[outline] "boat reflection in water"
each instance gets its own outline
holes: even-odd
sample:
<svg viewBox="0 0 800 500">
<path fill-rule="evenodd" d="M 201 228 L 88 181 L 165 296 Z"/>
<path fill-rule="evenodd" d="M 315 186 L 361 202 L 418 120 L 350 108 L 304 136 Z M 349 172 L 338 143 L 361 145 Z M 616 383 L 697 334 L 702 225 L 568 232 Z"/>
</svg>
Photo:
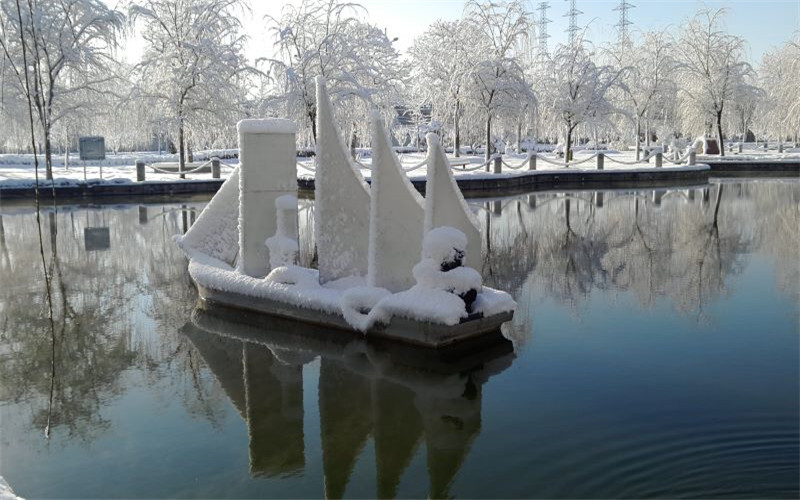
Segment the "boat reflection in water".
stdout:
<svg viewBox="0 0 800 500">
<path fill-rule="evenodd" d="M 353 468 L 370 437 L 374 440 L 377 480 L 376 497 L 394 498 L 402 475 L 423 442 L 426 448 L 431 498 L 449 497 L 449 488 L 481 429 L 482 387 L 489 377 L 507 368 L 514 358 L 512 343 L 499 334 L 462 344 L 448 350 L 435 350 L 388 342 L 366 341 L 358 335 L 245 312 L 201 307 L 196 310 L 182 331 L 191 341 L 247 424 L 249 435 L 250 473 L 255 476 L 283 476 L 301 473 L 305 466 L 303 419 L 303 365 L 319 359 L 319 409 L 325 496 L 333 499 L 343 496 Z"/>
</svg>

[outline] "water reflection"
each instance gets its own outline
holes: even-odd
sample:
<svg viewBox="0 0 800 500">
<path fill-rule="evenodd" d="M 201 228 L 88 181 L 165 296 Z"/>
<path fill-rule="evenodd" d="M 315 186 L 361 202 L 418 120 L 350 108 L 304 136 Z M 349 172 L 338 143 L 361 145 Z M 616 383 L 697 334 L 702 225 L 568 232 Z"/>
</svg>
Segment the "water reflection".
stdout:
<svg viewBox="0 0 800 500">
<path fill-rule="evenodd" d="M 530 194 L 524 197 L 507 200 L 498 216 L 495 201 L 484 204 L 485 223 L 492 235 L 484 271 L 488 284 L 511 290 L 519 297 L 527 297 L 534 288 L 541 287 L 549 298 L 578 309 L 593 290 L 633 292 L 642 307 L 651 308 L 659 298 L 667 298 L 676 310 L 704 322 L 707 304 L 726 293 L 729 280 L 740 273 L 750 255 L 757 250 L 768 253 L 781 271 L 780 286 L 787 293 L 796 294 L 800 270 L 797 253 L 800 236 L 800 205 L 797 200 L 799 183 L 792 181 L 776 181 L 760 184 L 717 184 L 688 189 L 623 192 L 586 192 Z"/>
<path fill-rule="evenodd" d="M 513 324 L 504 329 L 520 358 L 487 388 L 485 380 L 508 364 L 506 347 L 485 360 L 409 363 L 419 355 L 345 339 L 320 343 L 310 330 L 299 334 L 287 326 L 249 328 L 206 314 L 192 315 L 197 297 L 186 273 L 186 261 L 171 239 L 188 227 L 204 203 L 44 207 L 39 226 L 33 208 L 0 205 L 0 473 L 25 497 L 317 496 L 464 496 L 639 496 L 661 491 L 666 496 L 704 496 L 724 482 L 728 493 L 797 497 L 797 329 L 800 298 L 800 184 L 795 179 L 717 183 L 692 188 L 624 191 L 539 192 L 512 198 L 470 201 L 486 231 L 483 273 L 486 284 L 511 291 L 520 305 Z M 314 262 L 313 200 L 301 200 L 301 264 Z M 746 454 L 747 461 L 700 453 L 714 445 Z M 690 433 L 714 441 L 685 447 L 674 437 Z M 84 237 L 90 228 L 108 228 L 99 244 Z M 670 450 L 678 446 L 695 461 L 677 461 Z M 685 475 L 665 483 L 661 466 Z M 46 272 L 51 277 L 52 317 L 48 312 Z M 633 463 L 647 469 L 638 476 L 624 474 Z M 202 485 L 196 481 L 210 470 L 219 475 Z M 720 422 L 747 424 L 720 432 Z M 44 266 L 39 251 L 38 228 L 43 234 Z M 765 480 L 760 468 L 766 462 L 773 470 Z M 93 460 L 105 456 L 102 475 Z"/>
<path fill-rule="evenodd" d="M 181 349 L 159 338 L 159 330 L 181 323 L 190 312 L 195 295 L 185 276 L 183 257 L 173 250 L 170 236 L 176 232 L 175 217 L 161 217 L 161 223 L 142 231 L 129 222 L 130 210 L 113 208 L 45 207 L 40 214 L 44 262 L 39 252 L 36 211 L 32 208 L 7 208 L 0 229 L 0 333 L 3 361 L 0 365 L 0 401 L 24 403 L 30 408 L 32 426 L 48 433 L 55 428 L 62 428 L 70 435 L 87 441 L 104 433 L 110 424 L 101 411 L 104 404 L 123 390 L 118 378 L 128 369 L 135 366 L 154 370 L 164 362 L 171 362 L 181 357 Z M 52 297 L 52 311 L 47 296 Z"/>
<path fill-rule="evenodd" d="M 341 498 L 344 494 L 354 467 L 370 438 L 374 442 L 377 498 L 395 498 L 401 478 L 423 443 L 426 449 L 431 498 L 447 498 L 451 484 L 481 427 L 482 386 L 490 376 L 504 370 L 513 360 L 512 344 L 501 336 L 481 340 L 480 345 L 462 346 L 456 351 L 434 351 L 387 343 L 365 342 L 362 337 L 283 320 L 216 309 L 209 311 L 197 310 L 182 330 L 201 355 L 247 424 L 249 437 L 251 475 L 282 476 L 301 473 L 305 464 L 303 413 L 303 395 L 302 366 L 319 358 L 318 400 L 325 493 L 326 498 Z"/>
</svg>

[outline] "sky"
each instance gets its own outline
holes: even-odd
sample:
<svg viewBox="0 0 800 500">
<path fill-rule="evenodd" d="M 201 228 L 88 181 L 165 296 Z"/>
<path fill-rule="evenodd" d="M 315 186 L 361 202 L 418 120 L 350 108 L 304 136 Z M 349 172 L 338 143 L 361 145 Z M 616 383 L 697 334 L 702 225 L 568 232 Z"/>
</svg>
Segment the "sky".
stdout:
<svg viewBox="0 0 800 500">
<path fill-rule="evenodd" d="M 781 45 L 800 29 L 800 0 L 737 0 L 700 2 L 696 0 L 627 0 L 635 6 L 629 12 L 631 29 L 644 31 L 668 28 L 677 32 L 685 21 L 705 5 L 714 9 L 726 6 L 729 10 L 726 20 L 728 31 L 747 40 L 750 61 L 757 64 L 764 53 Z M 413 43 L 414 38 L 422 34 L 431 23 L 439 19 L 454 20 L 462 16 L 464 0 L 351 0 L 359 3 L 367 9 L 366 19 L 385 30 L 390 39 L 398 37 L 395 46 L 404 54 Z M 619 20 L 619 13 L 612 10 L 619 4 L 619 0 L 576 0 L 577 8 L 583 12 L 578 18 L 579 26 L 588 26 L 586 38 L 598 46 L 616 39 L 616 25 Z M 250 38 L 246 55 L 251 59 L 273 55 L 273 40 L 264 17 L 268 14 L 279 18 L 282 5 L 300 1 L 250 0 L 252 12 L 242 22 Z M 568 19 L 564 16 L 569 8 L 569 0 L 549 0 L 548 18 L 552 20 L 548 27 L 550 49 L 567 40 Z M 141 40 L 134 37 L 128 41 L 127 59 L 134 63 L 141 54 Z M 539 1 L 526 1 L 528 11 L 534 11 Z"/>
</svg>

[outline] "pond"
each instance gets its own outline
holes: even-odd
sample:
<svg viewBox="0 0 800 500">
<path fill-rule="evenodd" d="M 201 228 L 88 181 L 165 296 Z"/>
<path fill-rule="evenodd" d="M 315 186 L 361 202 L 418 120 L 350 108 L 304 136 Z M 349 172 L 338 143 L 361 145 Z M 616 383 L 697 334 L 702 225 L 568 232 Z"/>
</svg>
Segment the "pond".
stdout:
<svg viewBox="0 0 800 500">
<path fill-rule="evenodd" d="M 196 311 L 196 293 L 187 276 L 186 261 L 171 239 L 190 225 L 204 202 L 43 207 L 39 223 L 31 206 L 0 206 L 0 475 L 24 498 L 69 497 L 528 497 L 551 498 L 690 497 L 797 497 L 800 291 L 800 183 L 796 179 L 718 181 L 691 189 L 544 192 L 494 200 L 469 200 L 487 232 L 483 275 L 486 284 L 512 292 L 519 305 L 513 322 L 503 328 L 508 341 L 464 360 L 428 360 L 424 352 L 374 344 L 301 325 L 217 311 Z M 313 202 L 305 199 L 300 213 L 303 261 L 311 261 Z"/>
</svg>

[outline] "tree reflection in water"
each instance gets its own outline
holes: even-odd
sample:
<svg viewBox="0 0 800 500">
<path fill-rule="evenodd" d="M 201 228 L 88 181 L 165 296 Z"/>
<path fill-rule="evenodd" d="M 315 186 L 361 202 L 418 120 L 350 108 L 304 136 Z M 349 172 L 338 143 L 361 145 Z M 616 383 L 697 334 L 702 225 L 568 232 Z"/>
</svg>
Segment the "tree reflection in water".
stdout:
<svg viewBox="0 0 800 500">
<path fill-rule="evenodd" d="M 394 498 L 401 478 L 422 443 L 426 446 L 431 498 L 449 497 L 449 488 L 480 429 L 482 386 L 490 376 L 505 369 L 513 359 L 511 343 L 501 336 L 482 340 L 480 344 L 450 352 L 439 352 L 388 343 L 366 342 L 359 336 L 262 316 L 213 309 L 196 311 L 182 331 L 192 342 L 247 424 L 250 450 L 250 471 L 252 475 L 283 476 L 301 473 L 305 464 L 303 424 L 302 366 L 320 357 L 318 410 L 321 423 L 321 438 L 325 493 L 327 499 L 343 497 L 354 467 L 370 437 L 374 441 L 377 497 Z"/>
<path fill-rule="evenodd" d="M 751 184 L 717 184 L 689 189 L 603 193 L 602 201 L 598 204 L 597 193 L 587 192 L 534 194 L 508 201 L 501 215 L 492 218 L 492 252 L 488 257 L 495 271 L 486 284 L 511 290 L 523 307 L 534 287 L 541 287 L 550 299 L 579 309 L 593 289 L 633 293 L 642 307 L 652 307 L 660 297 L 667 298 L 679 312 L 695 316 L 700 321 L 706 321 L 705 309 L 709 302 L 726 292 L 730 278 L 740 273 L 748 256 L 756 250 L 763 250 L 774 258 L 781 275 L 782 288 L 788 292 L 796 289 L 799 265 L 796 258 L 800 227 L 798 223 L 798 184 L 793 181 L 768 181 L 754 188 Z M 708 201 L 694 194 L 698 189 L 709 194 Z M 517 315 L 518 320 L 531 319 L 529 315 Z"/>
<path fill-rule="evenodd" d="M 13 215 L 4 217 L 0 243 L 0 307 L 0 336 L 5 347 L 0 365 L 0 401 L 29 404 L 32 425 L 43 430 L 64 428 L 69 435 L 88 440 L 104 432 L 110 424 L 102 412 L 103 403 L 121 392 L 120 376 L 130 367 L 137 366 L 154 371 L 162 370 L 164 363 L 191 363 L 191 350 L 183 347 L 179 336 L 172 336 L 173 343 L 158 337 L 161 330 L 174 331 L 190 312 L 195 294 L 186 277 L 183 257 L 174 248 L 170 236 L 179 232 L 178 214 L 160 218 L 155 224 L 136 224 L 130 221 L 131 211 L 103 208 L 51 207 L 43 210 L 41 230 L 48 236 L 43 239 L 44 268 L 38 251 L 37 220 L 34 209 L 22 208 L 7 209 Z M 91 251 L 84 244 L 84 229 L 97 226 L 110 228 L 110 250 Z M 47 302 L 48 288 L 52 298 L 52 315 Z M 50 280 L 42 279 L 45 271 Z"/>
</svg>

